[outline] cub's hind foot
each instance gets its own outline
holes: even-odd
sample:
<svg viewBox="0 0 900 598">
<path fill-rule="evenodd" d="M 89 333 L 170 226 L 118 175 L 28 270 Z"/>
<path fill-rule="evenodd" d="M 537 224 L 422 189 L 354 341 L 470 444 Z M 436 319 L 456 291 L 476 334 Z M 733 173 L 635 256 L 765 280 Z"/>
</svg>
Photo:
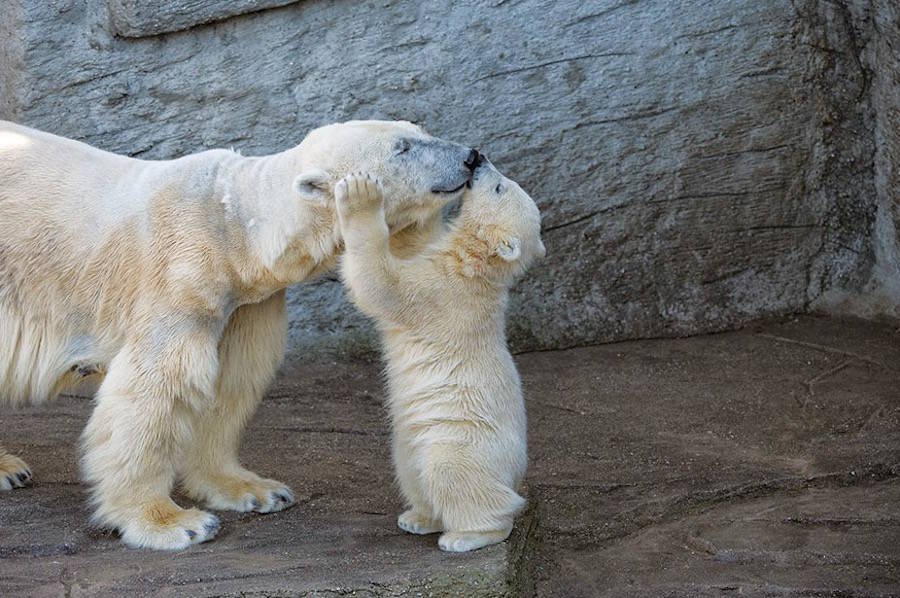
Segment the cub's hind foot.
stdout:
<svg viewBox="0 0 900 598">
<path fill-rule="evenodd" d="M 465 552 L 475 550 L 490 545 L 502 542 L 510 535 L 512 527 L 507 529 L 484 532 L 447 532 L 441 535 L 438 541 L 439 547 L 441 550 L 449 552 Z"/>
<path fill-rule="evenodd" d="M 32 478 L 32 473 L 28 465 L 22 460 L 14 455 L 7 453 L 0 447 L 0 491 L 8 491 L 17 488 L 21 488 L 31 483 Z"/>
<path fill-rule="evenodd" d="M 440 521 L 435 520 L 429 516 L 410 508 L 398 517 L 397 524 L 400 529 L 412 534 L 423 535 L 444 531 Z"/>
</svg>

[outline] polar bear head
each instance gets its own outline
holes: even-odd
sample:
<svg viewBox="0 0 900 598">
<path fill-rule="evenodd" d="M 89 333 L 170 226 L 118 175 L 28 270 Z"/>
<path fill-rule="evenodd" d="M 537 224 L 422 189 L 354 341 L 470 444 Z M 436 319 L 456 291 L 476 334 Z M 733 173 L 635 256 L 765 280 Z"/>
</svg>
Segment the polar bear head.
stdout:
<svg viewBox="0 0 900 598">
<path fill-rule="evenodd" d="M 313 129 L 298 147 L 301 164 L 300 172 L 294 180 L 294 188 L 303 200 L 322 206 L 333 206 L 333 186 L 343 177 L 353 172 L 372 173 L 383 183 L 385 194 L 385 214 L 392 231 L 415 222 L 423 222 L 434 215 L 441 207 L 460 196 L 470 180 L 479 154 L 470 148 L 430 136 L 417 126 L 406 121 L 351 121 Z"/>
<path fill-rule="evenodd" d="M 545 257 L 545 248 L 540 237 L 541 215 L 534 201 L 517 183 L 503 176 L 484 157 L 479 157 L 469 191 L 463 196 L 457 228 L 457 243 L 462 243 L 464 251 L 458 253 L 464 256 L 463 273 L 469 276 L 481 276 L 506 284 L 510 283 L 518 276 L 522 274 L 533 261 Z"/>
</svg>

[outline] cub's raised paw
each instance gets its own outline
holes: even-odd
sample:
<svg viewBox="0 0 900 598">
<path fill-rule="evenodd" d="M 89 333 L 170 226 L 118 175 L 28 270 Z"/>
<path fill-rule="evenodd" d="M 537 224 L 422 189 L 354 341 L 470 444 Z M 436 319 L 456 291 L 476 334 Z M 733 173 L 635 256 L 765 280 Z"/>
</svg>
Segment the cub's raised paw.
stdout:
<svg viewBox="0 0 900 598">
<path fill-rule="evenodd" d="M 5 453 L 0 450 L 0 491 L 8 491 L 17 488 L 22 488 L 31 483 L 32 477 L 32 472 L 26 463 L 17 457 L 11 454 Z"/>
<path fill-rule="evenodd" d="M 411 509 L 404 512 L 398 517 L 397 524 L 400 529 L 412 534 L 423 535 L 444 531 L 439 521 L 435 521 L 431 517 Z"/>
<path fill-rule="evenodd" d="M 475 550 L 490 545 L 502 542 L 509 536 L 511 529 L 484 532 L 447 532 L 441 535 L 438 541 L 439 547 L 441 550 L 449 552 L 465 552 Z"/>
<path fill-rule="evenodd" d="M 371 174 L 355 173 L 346 176 L 339 181 L 335 187 L 335 197 L 338 208 L 342 215 L 349 215 L 359 212 L 376 210 L 381 206 L 383 199 L 383 191 L 380 181 Z"/>
<path fill-rule="evenodd" d="M 149 503 L 141 507 L 138 516 L 118 526 L 124 543 L 133 548 L 147 548 L 161 550 L 178 550 L 214 539 L 220 528 L 220 521 L 218 517 L 210 513 L 197 509 L 182 509 L 169 499 Z"/>
</svg>

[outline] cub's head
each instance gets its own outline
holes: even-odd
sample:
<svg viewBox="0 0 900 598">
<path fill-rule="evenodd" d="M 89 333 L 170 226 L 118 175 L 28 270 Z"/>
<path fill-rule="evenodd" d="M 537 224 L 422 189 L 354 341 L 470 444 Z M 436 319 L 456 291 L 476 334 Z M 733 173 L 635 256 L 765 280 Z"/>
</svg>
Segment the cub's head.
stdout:
<svg viewBox="0 0 900 598">
<path fill-rule="evenodd" d="M 415 222 L 425 222 L 446 204 L 460 196 L 471 179 L 478 157 L 477 152 L 467 147 L 430 136 L 417 126 L 406 121 L 351 121 L 322 127 L 311 132 L 298 147 L 300 170 L 294 181 L 294 189 L 302 199 L 323 206 L 334 205 L 333 186 L 343 177 L 353 172 L 371 173 L 379 178 L 384 187 L 386 218 L 391 229 L 398 229 Z"/>
<path fill-rule="evenodd" d="M 470 276 L 482 275 L 495 280 L 510 282 L 525 271 L 533 261 L 545 257 L 545 248 L 540 237 L 541 217 L 536 204 L 517 183 L 503 176 L 483 157 L 479 156 L 470 189 L 463 196 L 458 225 L 461 236 L 460 241 L 466 244 L 467 263 L 463 271 Z"/>
</svg>

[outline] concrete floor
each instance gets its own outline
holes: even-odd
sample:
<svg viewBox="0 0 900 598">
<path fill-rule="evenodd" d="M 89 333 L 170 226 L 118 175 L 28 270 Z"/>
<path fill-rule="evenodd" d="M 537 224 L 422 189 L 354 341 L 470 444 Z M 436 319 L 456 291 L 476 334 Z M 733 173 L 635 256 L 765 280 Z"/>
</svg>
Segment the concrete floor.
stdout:
<svg viewBox="0 0 900 598">
<path fill-rule="evenodd" d="M 251 426 L 242 452 L 250 467 L 293 485 L 300 504 L 285 512 L 266 516 L 225 514 L 218 539 L 178 554 L 125 549 L 112 534 L 88 527 L 84 489 L 78 482 L 75 444 L 91 408 L 88 400 L 67 398 L 45 407 L 2 414 L 3 443 L 28 461 L 37 477 L 32 487 L 0 495 L 0 596 L 222 596 L 491 596 L 500 595 L 577 596 L 900 596 L 900 324 L 802 317 L 731 333 L 677 340 L 652 340 L 518 356 L 530 416 L 529 506 L 508 543 L 466 555 L 441 554 L 433 537 L 403 535 L 393 524 L 401 505 L 393 488 L 378 366 L 364 362 L 312 364 L 281 378 Z"/>
</svg>

